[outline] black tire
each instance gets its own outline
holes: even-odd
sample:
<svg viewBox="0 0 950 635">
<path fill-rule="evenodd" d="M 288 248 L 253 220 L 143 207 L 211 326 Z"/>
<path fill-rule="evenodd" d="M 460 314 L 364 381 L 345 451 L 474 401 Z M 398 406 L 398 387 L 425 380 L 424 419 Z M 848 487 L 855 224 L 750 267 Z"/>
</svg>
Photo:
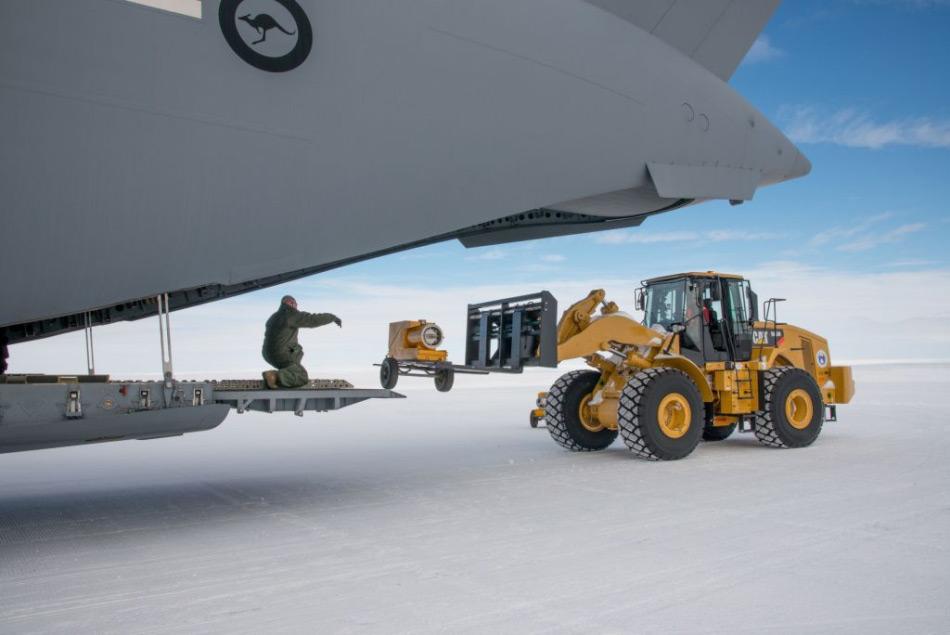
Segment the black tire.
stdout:
<svg viewBox="0 0 950 635">
<path fill-rule="evenodd" d="M 538 428 L 539 424 L 539 417 L 532 411 L 530 415 L 529 423 L 531 428 L 534 429 Z"/>
<path fill-rule="evenodd" d="M 450 368 L 441 368 L 436 371 L 434 379 L 436 389 L 440 392 L 449 392 L 452 388 L 454 384 L 454 378 L 455 374 L 454 369 L 449 367 Z"/>
<path fill-rule="evenodd" d="M 706 441 L 721 441 L 726 439 L 732 435 L 737 428 L 737 424 L 735 423 L 726 426 L 706 426 L 703 430 L 702 439 Z"/>
<path fill-rule="evenodd" d="M 757 438 L 764 445 L 777 448 L 797 448 L 809 446 L 816 440 L 820 433 L 824 422 L 824 406 L 819 388 L 813 377 L 803 370 L 795 368 L 775 368 L 763 372 L 761 378 L 761 400 L 762 408 L 756 415 L 754 431 Z M 790 400 L 805 399 L 806 394 L 810 401 L 811 412 L 804 422 L 796 425 L 789 419 L 787 406 Z M 792 408 L 793 412 L 801 412 L 802 408 Z"/>
<path fill-rule="evenodd" d="M 565 374 L 553 384 L 545 399 L 545 425 L 551 436 L 561 447 L 575 452 L 605 450 L 617 437 L 617 431 L 606 428 L 598 431 L 592 431 L 584 427 L 580 418 L 580 408 L 582 400 L 593 392 L 600 378 L 600 372 L 579 370 Z"/>
<path fill-rule="evenodd" d="M 699 389 L 687 374 L 673 368 L 650 368 L 637 373 L 629 380 L 621 394 L 618 418 L 620 434 L 627 447 L 637 456 L 649 460 L 677 460 L 688 456 L 697 446 L 704 430 L 705 408 Z M 678 396 L 680 405 L 684 402 L 689 405 L 689 412 L 683 415 L 688 425 L 681 436 L 675 439 L 664 432 L 660 424 L 659 410 L 665 398 Z M 679 405 L 681 411 L 686 409 Z"/>
<path fill-rule="evenodd" d="M 380 367 L 380 380 L 381 386 L 385 389 L 393 389 L 397 384 L 399 373 L 398 368 L 398 364 L 394 358 L 388 357 L 383 360 L 383 361 Z"/>
</svg>

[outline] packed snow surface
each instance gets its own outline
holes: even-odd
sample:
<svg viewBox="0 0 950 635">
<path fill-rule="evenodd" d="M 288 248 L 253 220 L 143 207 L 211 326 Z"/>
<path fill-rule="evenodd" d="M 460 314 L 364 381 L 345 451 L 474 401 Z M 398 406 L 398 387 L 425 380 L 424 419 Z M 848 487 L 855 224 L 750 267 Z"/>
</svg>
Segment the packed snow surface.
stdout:
<svg viewBox="0 0 950 635">
<path fill-rule="evenodd" d="M 950 630 L 950 365 L 856 367 L 857 395 L 812 447 L 800 450 L 768 450 L 748 434 L 702 446 L 680 462 L 652 463 L 632 458 L 619 442 L 601 454 L 571 454 L 527 423 L 535 392 L 554 376 L 528 373 L 511 384 L 503 378 L 465 378 L 451 394 L 436 393 L 427 380 L 400 380 L 408 400 L 370 402 L 325 415 L 233 415 L 216 431 L 165 440 L 128 442 L 0 456 L 0 632 L 511 632 L 936 633 Z"/>
</svg>

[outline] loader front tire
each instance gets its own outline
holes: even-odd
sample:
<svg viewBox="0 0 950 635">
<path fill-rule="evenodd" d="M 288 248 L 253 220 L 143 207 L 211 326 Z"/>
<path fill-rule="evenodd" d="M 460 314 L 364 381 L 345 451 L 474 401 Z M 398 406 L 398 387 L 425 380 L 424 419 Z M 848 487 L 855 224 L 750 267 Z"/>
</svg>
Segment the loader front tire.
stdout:
<svg viewBox="0 0 950 635">
<path fill-rule="evenodd" d="M 782 448 L 797 448 L 809 446 L 816 440 L 822 429 L 824 417 L 824 405 L 819 387 L 811 375 L 802 369 L 785 367 L 770 369 L 763 372 L 761 378 L 761 399 L 762 409 L 756 413 L 754 432 L 759 442 L 769 447 Z"/>
<path fill-rule="evenodd" d="M 651 460 L 677 460 L 686 457 L 696 448 L 702 436 L 705 422 L 704 405 L 699 389 L 689 376 L 681 371 L 670 368 L 650 368 L 637 373 L 628 381 L 621 394 L 618 412 L 618 421 L 620 434 L 628 449 L 640 458 Z"/>
<path fill-rule="evenodd" d="M 605 450 L 616 439 L 617 431 L 605 427 L 596 431 L 582 421 L 581 410 L 600 380 L 600 372 L 584 370 L 567 373 L 553 384 L 546 397 L 544 419 L 546 427 L 555 442 L 564 448 L 576 452 Z"/>
</svg>

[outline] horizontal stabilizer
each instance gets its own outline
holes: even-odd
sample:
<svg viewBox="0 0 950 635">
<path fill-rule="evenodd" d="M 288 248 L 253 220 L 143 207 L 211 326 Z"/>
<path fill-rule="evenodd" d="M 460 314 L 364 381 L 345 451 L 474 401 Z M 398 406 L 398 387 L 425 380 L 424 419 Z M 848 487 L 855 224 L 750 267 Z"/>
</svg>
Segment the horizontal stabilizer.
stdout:
<svg viewBox="0 0 950 635">
<path fill-rule="evenodd" d="M 666 198 L 752 200 L 761 176 L 759 171 L 749 169 L 718 166 L 697 166 L 649 163 L 648 168 L 659 196 Z"/>
<path fill-rule="evenodd" d="M 587 0 L 588 2 L 632 23 L 678 50 L 725 81 L 728 81 L 782 0 Z"/>
</svg>

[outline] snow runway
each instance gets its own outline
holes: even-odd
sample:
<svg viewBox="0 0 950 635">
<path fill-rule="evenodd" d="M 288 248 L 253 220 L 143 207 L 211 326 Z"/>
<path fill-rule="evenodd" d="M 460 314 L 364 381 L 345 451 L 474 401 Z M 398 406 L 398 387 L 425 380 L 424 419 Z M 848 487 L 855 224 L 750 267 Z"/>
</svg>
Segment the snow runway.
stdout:
<svg viewBox="0 0 950 635">
<path fill-rule="evenodd" d="M 684 462 L 650 463 L 630 458 L 619 441 L 603 454 L 572 454 L 558 448 L 544 430 L 530 430 L 526 420 L 536 392 L 552 376 L 527 373 L 517 384 L 472 377 L 449 395 L 438 394 L 425 382 L 400 384 L 410 400 L 362 404 L 340 412 L 298 418 L 252 414 L 230 417 L 218 430 L 176 439 L 122 443 L 0 456 L 0 632 L 262 632 L 645 632 L 946 632 L 950 627 L 950 417 L 945 402 L 950 392 L 950 366 L 856 367 L 857 397 L 807 450 L 770 450 L 747 434 L 701 447 Z"/>
</svg>

